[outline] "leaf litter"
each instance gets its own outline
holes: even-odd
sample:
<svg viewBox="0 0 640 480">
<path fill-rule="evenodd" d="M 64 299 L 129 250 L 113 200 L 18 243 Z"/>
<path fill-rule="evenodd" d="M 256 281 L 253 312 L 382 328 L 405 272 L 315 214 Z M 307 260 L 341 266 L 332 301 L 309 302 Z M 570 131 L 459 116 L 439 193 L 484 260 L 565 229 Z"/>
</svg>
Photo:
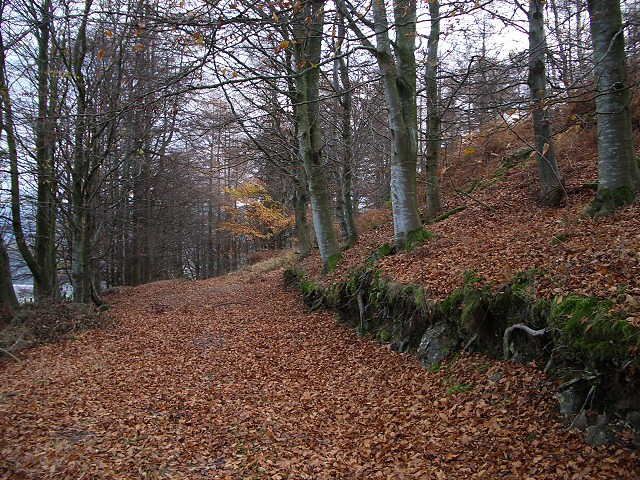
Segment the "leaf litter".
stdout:
<svg viewBox="0 0 640 480">
<path fill-rule="evenodd" d="M 554 386 L 539 369 L 467 355 L 444 362 L 436 372 L 420 367 L 418 360 L 361 337 L 337 323 L 329 312 L 306 312 L 297 293 L 284 289 L 281 272 L 248 273 L 203 281 L 166 281 L 121 291 L 110 298 L 115 326 L 83 333 L 72 339 L 19 352 L 21 363 L 3 362 L 0 398 L 0 478 L 54 478 L 331 479 L 604 478 L 639 478 L 640 464 L 637 452 L 621 441 L 616 446 L 594 448 L 584 445 L 581 434 L 569 431 L 556 420 Z"/>
</svg>

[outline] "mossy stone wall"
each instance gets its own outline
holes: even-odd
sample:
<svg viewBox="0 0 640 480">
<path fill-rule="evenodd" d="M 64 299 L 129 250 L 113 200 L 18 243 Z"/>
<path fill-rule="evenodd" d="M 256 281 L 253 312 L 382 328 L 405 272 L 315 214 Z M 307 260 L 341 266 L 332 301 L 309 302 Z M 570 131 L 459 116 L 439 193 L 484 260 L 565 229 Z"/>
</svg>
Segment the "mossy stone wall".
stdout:
<svg viewBox="0 0 640 480">
<path fill-rule="evenodd" d="M 436 325 L 442 326 L 442 338 L 446 340 L 445 346 L 451 353 L 464 349 L 482 352 L 494 358 L 502 358 L 504 332 L 510 326 L 521 324 L 535 330 L 545 329 L 545 335 L 532 337 L 516 329 L 509 338 L 510 357 L 523 361 L 535 360 L 539 366 L 548 366 L 551 374 L 564 382 L 579 379 L 594 388 L 593 406 L 610 410 L 640 410 L 640 361 L 637 354 L 640 347 L 640 330 L 624 320 L 624 315 L 611 313 L 612 300 L 574 296 L 543 299 L 535 297 L 535 276 L 529 272 L 518 275 L 509 283 L 496 288 L 483 285 L 474 272 L 467 272 L 463 285 L 442 302 L 434 303 L 421 285 L 403 285 L 380 276 L 374 265 L 374 260 L 345 276 L 342 281 L 328 285 L 319 280 L 308 279 L 302 271 L 289 270 L 285 272 L 285 281 L 300 288 L 305 303 L 310 309 L 327 308 L 337 313 L 341 321 L 377 341 L 388 343 L 396 350 L 415 354 L 425 331 Z"/>
</svg>

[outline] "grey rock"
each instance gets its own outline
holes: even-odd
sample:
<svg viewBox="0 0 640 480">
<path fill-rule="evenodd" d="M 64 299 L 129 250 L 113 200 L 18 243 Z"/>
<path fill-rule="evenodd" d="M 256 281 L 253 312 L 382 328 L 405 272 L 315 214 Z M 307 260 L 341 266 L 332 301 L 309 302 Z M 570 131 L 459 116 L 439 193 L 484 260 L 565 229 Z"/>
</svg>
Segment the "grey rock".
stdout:
<svg viewBox="0 0 640 480">
<path fill-rule="evenodd" d="M 445 338 L 446 329 L 443 324 L 437 324 L 427 329 L 421 339 L 420 344 L 417 350 L 417 355 L 422 361 L 422 365 L 432 365 L 445 359 L 449 352 L 444 342 Z"/>
<path fill-rule="evenodd" d="M 567 420 L 574 417 L 581 409 L 585 398 L 581 389 L 570 387 L 560 393 L 558 400 L 559 404 L 559 410 L 563 417 Z"/>
<path fill-rule="evenodd" d="M 634 434 L 634 440 L 633 438 L 632 443 L 636 448 L 640 448 L 640 411 L 630 411 L 625 415 L 625 420 L 628 425 L 632 430 Z"/>
<path fill-rule="evenodd" d="M 406 339 L 401 339 L 396 341 L 391 344 L 391 349 L 395 351 L 403 353 L 406 352 L 409 346 L 409 339 L 404 338 Z"/>
<path fill-rule="evenodd" d="M 586 428 L 586 435 L 585 442 L 589 445 L 593 447 L 607 446 L 612 445 L 615 439 L 615 433 L 613 429 L 608 425 L 594 425 Z"/>
<path fill-rule="evenodd" d="M 606 426 L 610 424 L 608 415 L 605 413 L 603 413 L 596 418 L 595 425 L 601 427 Z"/>
</svg>

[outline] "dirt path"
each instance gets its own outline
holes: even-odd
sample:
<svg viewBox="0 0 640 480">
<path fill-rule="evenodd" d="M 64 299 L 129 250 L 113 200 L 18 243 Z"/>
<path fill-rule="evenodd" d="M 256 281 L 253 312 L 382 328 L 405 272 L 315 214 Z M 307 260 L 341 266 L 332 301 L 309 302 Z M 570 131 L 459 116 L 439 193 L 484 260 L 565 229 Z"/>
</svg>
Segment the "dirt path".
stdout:
<svg viewBox="0 0 640 480">
<path fill-rule="evenodd" d="M 163 282 L 128 290 L 111 299 L 119 323 L 111 329 L 89 332 L 63 344 L 48 345 L 23 353 L 21 366 L 8 361 L 0 363 L 0 478 L 179 478 L 362 479 L 443 478 L 640 478 L 639 455 L 624 446 L 591 449 L 553 420 L 551 388 L 537 370 L 470 356 L 445 365 L 436 373 L 420 367 L 415 359 L 358 337 L 325 313 L 305 313 L 297 293 L 283 290 L 280 271 L 266 274 L 246 274 L 199 282 Z"/>
</svg>

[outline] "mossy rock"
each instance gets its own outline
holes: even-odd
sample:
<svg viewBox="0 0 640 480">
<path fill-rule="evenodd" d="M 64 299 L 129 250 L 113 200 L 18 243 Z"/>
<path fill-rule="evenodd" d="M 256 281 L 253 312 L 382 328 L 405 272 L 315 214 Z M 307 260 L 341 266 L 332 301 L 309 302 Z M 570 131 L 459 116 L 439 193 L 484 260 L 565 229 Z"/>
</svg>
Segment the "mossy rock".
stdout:
<svg viewBox="0 0 640 480">
<path fill-rule="evenodd" d="M 521 161 L 528 159 L 534 151 L 534 148 L 533 148 L 529 146 L 526 146 L 514 151 L 508 155 L 507 159 L 512 159 L 516 160 Z"/>
<path fill-rule="evenodd" d="M 312 311 L 314 311 L 329 305 L 327 298 L 326 292 L 321 285 L 309 279 L 304 278 L 300 283 L 300 288 L 305 305 Z"/>
<path fill-rule="evenodd" d="M 510 169 L 514 167 L 514 165 L 510 160 L 506 159 L 503 163 L 493 174 L 494 179 L 499 179 L 503 177 Z"/>
<path fill-rule="evenodd" d="M 584 388 L 595 387 L 594 405 L 603 405 L 607 402 L 634 406 L 640 402 L 640 361 L 637 356 L 640 345 L 640 329 L 632 326 L 619 315 L 611 314 L 612 300 L 576 296 L 560 297 L 553 300 L 535 299 L 536 279 L 541 272 L 534 270 L 517 275 L 512 282 L 495 289 L 484 285 L 475 271 L 466 272 L 463 284 L 441 303 L 435 304 L 421 285 L 405 285 L 382 278 L 371 263 L 351 271 L 341 281 L 328 285 L 306 278 L 302 272 L 292 270 L 285 272 L 285 278 L 298 283 L 305 303 L 310 309 L 329 308 L 339 313 L 341 319 L 378 341 L 390 343 L 395 350 L 417 352 L 424 333 L 438 323 L 445 325 L 446 348 L 452 352 L 466 346 L 494 357 L 502 357 L 502 343 L 505 329 L 515 324 L 523 324 L 537 330 L 544 328 L 549 332 L 541 337 L 530 338 L 523 332 L 514 330 L 508 348 L 524 360 L 536 359 L 541 366 L 553 355 L 555 372 L 566 380 L 580 378 L 589 384 Z M 365 304 L 364 318 L 360 317 L 359 295 Z"/>
<path fill-rule="evenodd" d="M 569 379 L 578 377 L 589 378 L 590 385 L 595 389 L 594 406 L 607 409 L 626 408 L 630 405 L 640 408 L 640 374 L 640 360 L 637 355 L 640 344 L 640 329 L 630 324 L 620 315 L 611 313 L 612 300 L 589 297 L 570 296 L 566 298 L 558 298 L 552 303 L 549 320 L 555 346 L 554 354 L 558 368 L 558 373 Z"/>
<path fill-rule="evenodd" d="M 379 329 L 377 333 L 376 338 L 381 342 L 386 343 L 390 341 L 393 335 L 393 333 L 385 329 Z"/>
<path fill-rule="evenodd" d="M 387 242 L 382 245 L 369 257 L 368 262 L 370 263 L 374 263 L 384 257 L 391 255 L 395 253 L 395 246 Z"/>
</svg>

